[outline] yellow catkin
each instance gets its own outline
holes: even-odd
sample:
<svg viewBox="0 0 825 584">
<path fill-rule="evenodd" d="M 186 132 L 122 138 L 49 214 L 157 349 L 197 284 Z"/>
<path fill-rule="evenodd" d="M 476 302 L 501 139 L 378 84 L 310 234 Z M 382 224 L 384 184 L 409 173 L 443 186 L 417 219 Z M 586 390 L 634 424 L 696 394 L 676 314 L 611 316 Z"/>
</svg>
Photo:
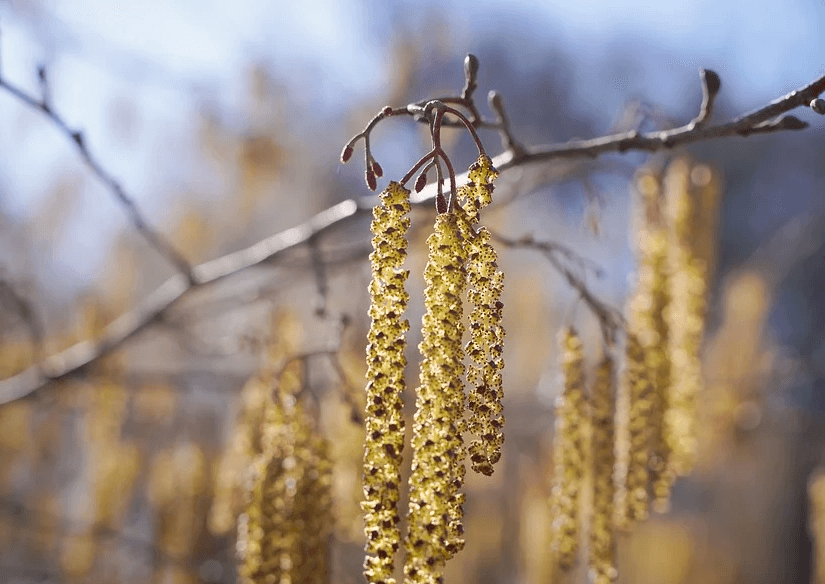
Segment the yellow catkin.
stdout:
<svg viewBox="0 0 825 584">
<path fill-rule="evenodd" d="M 465 350 L 472 362 L 467 371 L 467 379 L 471 387 L 468 398 L 468 407 L 471 413 L 467 429 L 478 437 L 469 445 L 468 452 L 473 470 L 482 474 L 492 475 L 495 463 L 500 459 L 503 440 L 504 417 L 502 413 L 503 387 L 501 371 L 504 367 L 503 346 L 505 333 L 502 323 L 503 304 L 501 300 L 505 275 L 497 268 L 497 254 L 490 242 L 491 234 L 484 226 L 474 230 L 473 224 L 478 221 L 480 210 L 491 202 L 492 182 L 498 174 L 488 156 L 483 155 L 470 167 L 468 184 L 459 189 L 459 199 L 465 201 L 463 209 L 467 221 L 462 222 L 468 255 L 467 262 L 468 289 L 467 298 L 472 308 L 469 318 L 471 337 Z"/>
<path fill-rule="evenodd" d="M 246 509 L 239 519 L 237 550 L 240 561 L 238 572 L 240 584 L 256 584 L 270 582 L 281 584 L 326 584 L 329 580 L 329 541 L 332 530 L 331 465 L 328 455 L 329 447 L 301 402 L 291 393 L 276 387 L 266 409 L 262 452 L 253 465 L 253 476 Z"/>
<path fill-rule="evenodd" d="M 643 350 L 637 336 L 631 333 L 627 337 L 625 351 L 625 370 L 620 388 L 622 405 L 620 409 L 617 472 L 619 484 L 619 492 L 617 496 L 617 522 L 626 528 L 631 520 L 642 520 L 647 518 L 650 504 L 650 499 L 648 490 L 651 425 L 651 411 L 653 403 L 652 389 L 648 377 Z"/>
<path fill-rule="evenodd" d="M 296 318 L 289 312 L 276 312 L 272 319 L 272 341 L 267 349 L 265 367 L 244 385 L 241 393 L 240 408 L 227 450 L 222 454 L 216 466 L 214 496 L 208 519 L 208 527 L 212 533 L 223 534 L 235 529 L 237 517 L 243 510 L 250 469 L 253 462 L 262 452 L 262 430 L 266 405 L 269 401 L 275 370 L 280 367 L 283 359 L 296 352 L 300 339 L 300 325 Z M 279 382 L 284 385 L 285 379 L 283 374 Z"/>
<path fill-rule="evenodd" d="M 363 464 L 364 470 L 362 507 L 365 514 L 366 554 L 364 574 L 368 582 L 378 584 L 393 584 L 394 558 L 400 546 L 399 515 L 398 511 L 401 460 L 404 443 L 404 427 L 402 394 L 405 388 L 404 371 L 406 364 L 405 352 L 406 345 L 405 334 L 409 328 L 408 320 L 402 319 L 409 297 L 404 287 L 409 273 L 402 269 L 407 243 L 405 236 L 409 225 L 409 190 L 391 181 L 380 197 L 381 203 L 375 207 L 372 225 L 374 251 L 371 255 L 372 279 L 369 288 L 371 302 L 369 313 L 371 320 L 367 350 L 367 398 L 365 419 L 366 441 Z"/>
<path fill-rule="evenodd" d="M 811 584 L 825 584 L 825 469 L 818 467 L 811 476 L 808 483 L 808 493 L 809 507 L 808 528 L 813 545 L 812 554 L 813 567 L 812 571 Z"/>
<path fill-rule="evenodd" d="M 125 387 L 113 381 L 99 381 L 94 384 L 86 425 L 86 440 L 89 445 L 89 486 L 88 493 L 92 496 L 91 516 L 86 518 L 90 524 L 115 528 L 119 527 L 130 502 L 135 483 L 140 473 L 141 457 L 139 448 L 135 444 L 122 440 L 122 426 L 126 416 L 128 401 L 128 393 Z"/>
<path fill-rule="evenodd" d="M 615 445 L 614 419 L 615 413 L 614 376 L 614 364 L 611 355 L 605 355 L 596 370 L 596 377 L 592 387 L 591 404 L 591 436 L 593 491 L 593 500 L 588 567 L 591 581 L 595 584 L 607 584 L 617 577 L 615 550 L 614 505 L 615 489 L 614 485 Z"/>
<path fill-rule="evenodd" d="M 427 240 L 429 252 L 425 273 L 425 313 L 422 324 L 420 385 L 417 389 L 416 409 L 412 442 L 413 456 L 410 481 L 408 533 L 405 543 L 407 556 L 404 570 L 407 582 L 432 583 L 441 581 L 445 563 L 464 546 L 462 525 L 464 494 L 460 492 L 465 476 L 463 437 L 464 391 L 462 377 L 464 373 L 463 326 L 461 322 L 463 310 L 461 297 L 466 284 L 465 264 L 466 255 L 456 214 L 440 214 L 436 219 L 434 232 Z"/>
<path fill-rule="evenodd" d="M 668 318 L 670 330 L 669 349 L 672 366 L 672 380 L 670 405 L 666 417 L 666 434 L 671 455 L 670 465 L 673 475 L 684 475 L 690 472 L 695 463 L 697 444 L 695 425 L 697 394 L 702 386 L 702 373 L 700 353 L 704 328 L 707 273 L 706 261 L 696 250 L 707 236 L 698 221 L 705 197 L 696 188 L 698 180 L 710 182 L 709 169 L 700 165 L 694 166 L 685 158 L 676 160 L 669 166 L 665 181 L 668 218 L 670 222 L 669 258 L 671 277 L 670 288 L 671 300 Z"/>
<path fill-rule="evenodd" d="M 638 176 L 636 184 L 641 200 L 641 221 L 636 230 L 637 272 L 638 279 L 636 292 L 630 303 L 629 331 L 638 337 L 651 390 L 649 423 L 651 431 L 648 462 L 653 493 L 657 506 L 663 510 L 668 504 L 673 477 L 669 464 L 670 450 L 665 427 L 665 415 L 670 406 L 671 361 L 668 350 L 669 328 L 665 316 L 670 300 L 668 249 L 669 238 L 664 215 L 662 190 L 660 180 L 648 171 Z"/>
<path fill-rule="evenodd" d="M 256 376 L 247 381 L 241 392 L 241 409 L 226 452 L 222 455 L 218 463 L 214 498 L 208 519 L 208 526 L 212 533 L 221 534 L 228 532 L 235 527 L 237 515 L 243 507 L 244 483 L 251 463 L 261 450 L 260 446 L 264 407 L 267 397 L 267 384 L 261 376 Z"/>
<path fill-rule="evenodd" d="M 148 489 L 148 496 L 157 513 L 155 541 L 164 555 L 179 561 L 184 561 L 191 557 L 202 520 L 200 509 L 207 487 L 206 459 L 201 449 L 195 443 L 181 443 L 171 449 L 163 451 L 156 455 L 151 464 Z"/>
<path fill-rule="evenodd" d="M 566 569 L 572 566 L 577 556 L 580 524 L 581 493 L 583 489 L 586 459 L 586 443 L 587 405 L 583 375 L 583 349 L 578 333 L 571 327 L 563 331 L 561 337 L 562 353 L 563 391 L 557 400 L 555 410 L 555 427 L 553 461 L 554 469 L 552 496 L 551 500 L 553 517 L 552 532 L 552 548 L 559 567 Z"/>
</svg>

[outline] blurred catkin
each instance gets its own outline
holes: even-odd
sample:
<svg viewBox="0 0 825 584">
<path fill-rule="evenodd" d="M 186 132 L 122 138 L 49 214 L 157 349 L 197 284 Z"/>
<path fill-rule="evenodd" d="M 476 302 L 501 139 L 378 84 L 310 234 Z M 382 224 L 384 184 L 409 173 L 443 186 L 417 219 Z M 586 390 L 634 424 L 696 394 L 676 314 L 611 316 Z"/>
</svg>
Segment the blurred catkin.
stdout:
<svg viewBox="0 0 825 584">
<path fill-rule="evenodd" d="M 368 582 L 378 584 L 393 584 L 394 557 L 400 546 L 399 513 L 398 509 L 402 453 L 404 445 L 403 393 L 405 386 L 404 371 L 406 364 L 405 350 L 406 344 L 405 334 L 409 328 L 409 322 L 402 317 L 410 297 L 404 288 L 409 272 L 402 269 L 406 254 L 406 233 L 409 227 L 409 191 L 398 183 L 390 182 L 380 197 L 381 202 L 373 211 L 374 218 L 371 226 L 373 251 L 370 256 L 372 277 L 369 287 L 371 301 L 369 312 L 371 319 L 367 349 L 367 399 L 365 417 L 366 442 L 364 456 L 363 503 L 366 543 L 364 574 Z"/>
<path fill-rule="evenodd" d="M 272 341 L 268 348 L 263 369 L 247 381 L 241 392 L 240 409 L 230 440 L 229 447 L 221 456 L 216 468 L 214 496 L 208 520 L 209 530 L 216 534 L 224 534 L 236 528 L 236 521 L 243 508 L 250 469 L 255 458 L 261 454 L 265 409 L 270 397 L 275 369 L 281 366 L 283 359 L 297 350 L 300 332 L 296 319 L 288 312 L 277 312 L 272 319 Z M 286 381 L 282 376 L 280 383 Z"/>
<path fill-rule="evenodd" d="M 412 442 L 413 456 L 410 482 L 408 532 L 405 544 L 407 555 L 405 571 L 408 582 L 431 583 L 441 581 L 445 562 L 464 547 L 462 522 L 464 495 L 460 490 L 463 485 L 465 472 L 465 449 L 462 436 L 464 429 L 464 354 L 462 340 L 464 328 L 461 322 L 463 314 L 462 296 L 466 283 L 465 265 L 466 255 L 456 213 L 437 215 L 434 232 L 427 240 L 429 252 L 425 273 L 425 314 L 422 320 L 422 340 L 419 346 L 422 358 Z"/>
<path fill-rule="evenodd" d="M 619 410 L 617 434 L 617 470 L 619 490 L 617 494 L 617 522 L 624 527 L 628 527 L 631 520 L 644 520 L 648 515 L 650 500 L 648 491 L 649 479 L 649 453 L 651 430 L 651 410 L 653 403 L 652 389 L 649 381 L 642 348 L 637 336 L 631 333 L 627 335 L 625 351 L 625 369 L 619 389 L 621 406 Z"/>
<path fill-rule="evenodd" d="M 327 441 L 321 436 L 312 418 L 293 393 L 276 386 L 266 407 L 262 441 L 263 452 L 254 462 L 245 511 L 239 519 L 237 550 L 240 562 L 238 573 L 241 584 L 257 584 L 261 582 L 323 584 L 329 582 L 329 541 L 333 526 L 330 488 L 332 480 Z"/>
<path fill-rule="evenodd" d="M 670 407 L 665 420 L 666 436 L 672 454 L 670 464 L 673 475 L 685 475 L 694 467 L 697 452 L 696 421 L 696 397 L 702 386 L 701 350 L 705 317 L 705 298 L 708 278 L 706 260 L 700 255 L 713 246 L 706 242 L 716 236 L 700 221 L 713 212 L 714 201 L 718 201 L 718 189 L 711 170 L 706 165 L 693 165 L 687 158 L 680 158 L 670 164 L 665 179 L 667 210 L 670 227 L 669 260 L 671 277 L 670 286 L 671 302 L 667 316 L 670 330 L 669 346 L 672 379 Z"/>
<path fill-rule="evenodd" d="M 673 479 L 669 465 L 670 449 L 666 434 L 665 417 L 670 404 L 671 360 L 668 350 L 669 328 L 665 315 L 670 299 L 668 252 L 669 239 L 660 178 L 646 169 L 636 178 L 636 186 L 640 199 L 640 220 L 636 229 L 637 277 L 637 287 L 629 307 L 628 331 L 638 338 L 648 380 L 651 386 L 649 415 L 650 437 L 648 464 L 651 484 L 656 503 L 662 509 L 667 506 Z"/>
<path fill-rule="evenodd" d="M 614 361 L 607 353 L 597 367 L 591 395 L 591 450 L 593 490 L 592 516 L 590 528 L 590 542 L 588 566 L 591 580 L 594 584 L 607 584 L 617 577 L 615 550 L 614 505 L 615 489 L 614 485 L 615 443 L 614 418 L 615 414 L 614 374 Z"/>
<path fill-rule="evenodd" d="M 577 556 L 580 530 L 581 509 L 586 460 L 588 409 L 584 383 L 582 342 L 574 328 L 570 327 L 561 332 L 563 384 L 563 391 L 557 400 L 555 408 L 555 426 L 553 460 L 554 472 L 551 506 L 553 518 L 552 532 L 552 548 L 559 566 L 566 569 L 572 566 Z"/>
<path fill-rule="evenodd" d="M 155 456 L 151 463 L 148 490 L 148 496 L 156 512 L 156 533 L 155 540 L 160 551 L 167 557 L 179 562 L 182 566 L 163 566 L 155 573 L 153 581 L 158 583 L 171 582 L 194 582 L 194 576 L 183 569 L 186 560 L 191 558 L 204 516 L 203 509 L 207 487 L 207 462 L 201 449 L 197 444 L 184 442 L 172 448 L 161 452 Z"/>
<path fill-rule="evenodd" d="M 808 480 L 808 496 L 809 506 L 808 529 L 813 544 L 812 549 L 812 559 L 813 563 L 811 584 L 825 584 L 825 469 L 817 468 Z"/>
</svg>

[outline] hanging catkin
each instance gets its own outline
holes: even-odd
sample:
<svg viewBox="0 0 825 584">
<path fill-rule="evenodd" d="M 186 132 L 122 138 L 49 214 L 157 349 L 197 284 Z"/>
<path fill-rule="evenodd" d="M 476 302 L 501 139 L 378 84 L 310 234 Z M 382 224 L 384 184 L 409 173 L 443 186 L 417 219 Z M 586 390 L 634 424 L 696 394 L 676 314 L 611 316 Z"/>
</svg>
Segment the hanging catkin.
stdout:
<svg viewBox="0 0 825 584">
<path fill-rule="evenodd" d="M 566 569 L 572 566 L 577 556 L 580 527 L 581 494 L 583 489 L 586 459 L 586 439 L 587 409 L 583 375 L 583 348 L 577 333 L 571 326 L 563 331 L 561 337 L 562 351 L 563 391 L 556 403 L 553 462 L 555 466 L 551 504 L 553 518 L 552 529 L 552 548 L 559 566 Z"/>
<path fill-rule="evenodd" d="M 406 253 L 406 233 L 411 220 L 406 216 L 410 209 L 408 190 L 396 182 L 391 182 L 380 196 L 380 204 L 374 208 L 372 226 L 374 250 L 371 255 L 372 279 L 369 288 L 371 302 L 369 313 L 371 320 L 367 350 L 367 401 L 365 417 L 366 439 L 363 482 L 366 543 L 364 574 L 368 582 L 376 584 L 393 584 L 394 556 L 400 546 L 399 515 L 398 511 L 401 460 L 404 443 L 404 427 L 402 394 L 405 387 L 404 370 L 406 363 L 405 351 L 406 345 L 405 334 L 409 327 L 408 321 L 402 318 L 409 298 L 404 286 L 409 273 L 402 268 Z"/>
</svg>

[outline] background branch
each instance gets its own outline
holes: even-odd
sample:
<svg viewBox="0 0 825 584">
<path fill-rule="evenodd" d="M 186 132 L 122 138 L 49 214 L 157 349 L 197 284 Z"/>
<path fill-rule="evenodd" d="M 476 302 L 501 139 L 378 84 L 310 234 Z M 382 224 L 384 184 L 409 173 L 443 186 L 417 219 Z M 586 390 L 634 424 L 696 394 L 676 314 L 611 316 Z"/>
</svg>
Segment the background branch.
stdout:
<svg viewBox="0 0 825 584">
<path fill-rule="evenodd" d="M 81 372 L 88 366 L 160 320 L 189 293 L 263 262 L 276 260 L 283 253 L 298 246 L 318 241 L 325 233 L 371 211 L 378 200 L 377 195 L 344 201 L 316 215 L 300 225 L 269 237 L 249 247 L 191 268 L 181 257 L 179 261 L 170 258 L 178 257 L 171 247 L 166 248 L 157 235 L 155 240 L 168 258 L 183 272 L 170 278 L 133 310 L 124 314 L 107 326 L 97 339 L 76 344 L 15 375 L 0 382 L 0 405 L 30 395 L 50 382 Z M 605 153 L 621 153 L 633 150 L 653 152 L 707 140 L 805 128 L 808 124 L 792 116 L 777 117 L 800 106 L 810 107 L 816 111 L 817 98 L 825 89 L 825 75 L 809 84 L 773 101 L 765 106 L 722 124 L 706 125 L 712 103 L 703 103 L 699 116 L 686 125 L 669 130 L 644 133 L 633 131 L 589 139 L 529 148 L 510 148 L 492 160 L 501 172 L 520 166 L 563 158 L 594 158 Z M 137 228 L 151 241 L 154 233 L 142 219 L 136 208 L 117 183 L 90 156 L 79 133 L 72 131 L 43 101 L 35 99 L 0 78 L 0 86 L 28 105 L 43 112 L 68 135 L 74 139 L 84 160 L 130 209 Z M 436 184 L 432 183 L 412 197 L 415 205 L 431 204 L 437 192 Z M 706 97 L 714 85 L 707 71 L 702 75 Z M 468 180 L 465 173 L 456 177 L 459 182 Z"/>
<path fill-rule="evenodd" d="M 151 226 L 140 210 L 132 197 L 128 195 L 118 180 L 111 175 L 92 154 L 81 131 L 71 129 L 65 120 L 55 112 L 51 103 L 51 96 L 45 66 L 38 67 L 38 80 L 41 91 L 40 99 L 27 93 L 4 78 L 0 71 L 0 87 L 26 105 L 44 115 L 65 135 L 71 140 L 85 164 L 92 172 L 109 190 L 124 208 L 134 228 L 145 238 L 148 243 L 180 272 L 193 282 L 193 277 L 190 264 L 176 248 Z"/>
</svg>

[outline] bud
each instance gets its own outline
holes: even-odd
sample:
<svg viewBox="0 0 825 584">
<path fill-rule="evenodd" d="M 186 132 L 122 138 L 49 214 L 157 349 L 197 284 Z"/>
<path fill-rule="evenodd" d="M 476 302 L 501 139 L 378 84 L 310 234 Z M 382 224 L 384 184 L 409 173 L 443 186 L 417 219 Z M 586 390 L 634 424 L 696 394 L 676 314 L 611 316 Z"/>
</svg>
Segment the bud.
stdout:
<svg viewBox="0 0 825 584">
<path fill-rule="evenodd" d="M 371 163 L 372 169 L 375 175 L 379 178 L 383 176 L 383 170 L 381 166 L 375 161 L 373 160 Z"/>
<path fill-rule="evenodd" d="M 809 105 L 812 110 L 818 114 L 825 115 L 825 100 L 818 98 L 811 100 Z"/>
<path fill-rule="evenodd" d="M 376 177 L 374 172 L 372 168 L 367 168 L 365 175 L 366 183 L 370 190 L 376 190 L 377 186 Z"/>
<path fill-rule="evenodd" d="M 426 172 L 422 172 L 417 179 L 414 188 L 417 193 L 421 192 L 426 184 L 427 178 Z"/>
<path fill-rule="evenodd" d="M 468 54 L 465 58 L 464 62 L 465 78 L 470 79 L 475 79 L 477 75 L 479 64 L 478 58 L 472 54 Z"/>
<path fill-rule="evenodd" d="M 351 157 L 353 153 L 353 149 L 350 145 L 346 145 L 343 150 L 341 154 L 341 162 L 344 163 L 348 162 L 348 161 Z"/>
</svg>

